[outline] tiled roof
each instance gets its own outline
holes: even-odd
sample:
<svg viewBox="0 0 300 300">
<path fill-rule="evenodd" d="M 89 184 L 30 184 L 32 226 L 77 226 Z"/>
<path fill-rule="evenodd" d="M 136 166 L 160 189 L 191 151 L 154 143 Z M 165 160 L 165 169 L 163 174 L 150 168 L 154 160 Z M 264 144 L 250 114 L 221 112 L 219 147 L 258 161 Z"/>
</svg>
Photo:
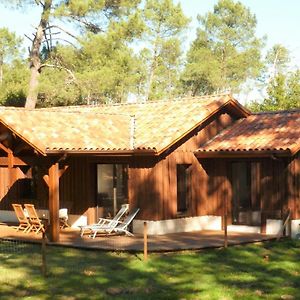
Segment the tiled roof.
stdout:
<svg viewBox="0 0 300 300">
<path fill-rule="evenodd" d="M 33 146 L 45 154 L 55 151 L 105 151 L 145 149 L 159 152 L 178 140 L 225 105 L 229 104 L 238 108 L 241 116 L 247 114 L 247 111 L 228 95 L 217 95 L 213 96 L 201 97 L 169 101 L 152 102 L 133 104 L 123 104 L 92 106 L 62 107 L 57 108 L 28 110 L 20 108 L 0 108 L 0 121 Z"/>
<path fill-rule="evenodd" d="M 292 155 L 299 151 L 300 145 L 300 110 L 296 111 L 284 111 L 254 114 L 238 121 L 230 127 L 224 130 L 214 138 L 203 145 L 197 152 L 198 157 L 216 153 L 228 155 L 238 152 L 273 152 L 286 152 Z"/>
<path fill-rule="evenodd" d="M 31 145 L 42 153 L 45 153 L 50 150 L 72 151 L 73 150 L 91 151 L 107 149 L 128 149 L 130 140 L 129 120 L 129 116 L 112 115 L 100 114 L 88 112 L 83 112 L 71 113 L 67 112 L 32 110 L 12 108 L 0 108 L 0 119 L 2 123 Z M 119 137 L 117 139 L 111 138 L 115 136 Z"/>
</svg>

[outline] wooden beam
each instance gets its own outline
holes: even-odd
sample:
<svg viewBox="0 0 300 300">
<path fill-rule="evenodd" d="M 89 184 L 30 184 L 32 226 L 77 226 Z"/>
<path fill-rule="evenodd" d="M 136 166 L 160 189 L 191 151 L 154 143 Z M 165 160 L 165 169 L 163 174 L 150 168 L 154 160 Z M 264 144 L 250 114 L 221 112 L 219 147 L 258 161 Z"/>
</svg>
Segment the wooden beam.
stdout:
<svg viewBox="0 0 300 300">
<path fill-rule="evenodd" d="M 44 175 L 43 178 L 44 181 L 47 185 L 49 188 L 49 175 Z"/>
<path fill-rule="evenodd" d="M 13 165 L 16 166 L 24 166 L 29 165 L 21 159 L 17 157 L 13 157 Z M 8 157 L 0 157 L 0 166 L 7 166 L 8 168 L 9 162 Z"/>
<path fill-rule="evenodd" d="M 50 224 L 50 240 L 53 242 L 58 242 L 59 240 L 59 229 L 60 231 L 59 222 L 59 165 L 58 163 L 54 163 L 49 169 L 49 202 Z"/>
<path fill-rule="evenodd" d="M 3 145 L 4 144 L 0 143 L 0 149 L 1 149 L 7 153 L 8 154 L 11 150 Z"/>
<path fill-rule="evenodd" d="M 65 166 L 64 165 L 62 169 L 59 169 L 59 177 L 61 177 L 69 167 L 70 166 L 66 165 Z"/>
<path fill-rule="evenodd" d="M 10 150 L 9 149 L 8 156 L 8 168 L 10 169 L 14 167 L 14 156 L 12 151 Z"/>
</svg>

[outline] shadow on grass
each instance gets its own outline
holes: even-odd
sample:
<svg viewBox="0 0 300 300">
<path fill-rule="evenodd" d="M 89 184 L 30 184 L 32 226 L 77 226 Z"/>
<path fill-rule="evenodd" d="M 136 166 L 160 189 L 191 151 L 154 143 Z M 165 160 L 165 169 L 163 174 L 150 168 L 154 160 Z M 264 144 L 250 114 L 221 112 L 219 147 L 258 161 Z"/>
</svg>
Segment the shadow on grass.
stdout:
<svg viewBox="0 0 300 300">
<path fill-rule="evenodd" d="M 1 253 L 0 285 L 5 287 L 0 292 L 0 299 L 72 299 L 169 299 L 179 299 L 176 291 L 171 284 L 162 280 L 156 270 L 152 268 L 137 255 L 132 255 L 123 253 L 103 252 L 88 250 L 79 250 L 67 248 L 53 247 L 47 247 L 47 257 L 48 275 L 45 279 L 41 274 L 41 254 L 39 245 L 28 245 L 19 253 Z"/>
<path fill-rule="evenodd" d="M 178 274 L 185 273 L 185 278 L 193 278 L 192 284 L 183 279 L 178 283 L 182 289 L 188 286 L 200 286 L 199 299 L 296 299 L 300 299 L 300 241 L 295 241 L 287 240 L 278 242 L 267 242 L 260 245 L 247 245 L 231 247 L 227 249 L 209 250 L 193 254 L 167 256 L 163 259 L 159 258 L 155 263 L 160 270 L 167 269 L 169 265 L 173 267 L 173 272 Z"/>
<path fill-rule="evenodd" d="M 68 248 L 48 247 L 47 252 L 47 262 L 49 270 L 49 275 L 46 279 L 41 276 L 40 269 L 41 261 L 40 246 L 36 245 L 29 246 L 20 253 L 1 256 L 0 280 L 1 288 L 0 295 L 1 299 L 98 299 L 242 299 L 279 299 L 284 295 L 290 297 L 285 299 L 300 299 L 300 291 L 299 287 L 300 277 L 300 243 L 292 241 L 270 242 L 259 245 L 252 245 L 233 247 L 227 249 L 209 250 L 198 252 L 186 252 L 166 255 L 158 254 L 151 255 L 148 262 L 144 262 L 139 255 L 133 255 L 122 253 L 77 250 Z"/>
</svg>

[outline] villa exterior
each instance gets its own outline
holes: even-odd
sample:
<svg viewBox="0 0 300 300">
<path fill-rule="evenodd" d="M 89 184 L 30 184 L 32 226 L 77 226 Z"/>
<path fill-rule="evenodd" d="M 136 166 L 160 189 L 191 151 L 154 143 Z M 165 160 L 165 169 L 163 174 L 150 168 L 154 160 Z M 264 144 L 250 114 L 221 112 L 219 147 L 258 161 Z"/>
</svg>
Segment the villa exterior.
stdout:
<svg viewBox="0 0 300 300">
<path fill-rule="evenodd" d="M 222 228 L 222 217 L 227 216 L 232 230 L 249 230 L 274 233 L 290 208 L 293 234 L 297 232 L 300 222 L 300 111 L 253 114 L 229 95 L 216 95 L 170 101 L 96 106 L 65 107 L 29 110 L 21 108 L 0 108 L 0 221 L 10 221 L 14 217 L 11 203 L 33 203 L 40 212 L 49 210 L 51 239 L 59 240 L 58 208 L 68 208 L 70 223 L 74 226 L 95 222 L 100 216 L 113 215 L 123 203 L 129 203 L 130 207 L 139 207 L 140 211 L 133 225 L 134 232 L 141 232 L 143 220 L 147 220 L 150 234 Z"/>
</svg>

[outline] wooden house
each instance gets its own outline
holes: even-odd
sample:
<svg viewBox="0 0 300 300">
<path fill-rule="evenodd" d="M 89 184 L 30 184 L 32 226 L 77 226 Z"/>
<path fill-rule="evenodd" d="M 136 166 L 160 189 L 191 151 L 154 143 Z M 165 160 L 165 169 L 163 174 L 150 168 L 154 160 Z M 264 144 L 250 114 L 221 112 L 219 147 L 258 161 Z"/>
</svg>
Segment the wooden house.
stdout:
<svg viewBox="0 0 300 300">
<path fill-rule="evenodd" d="M 100 216 L 113 215 L 123 203 L 129 203 L 130 207 L 139 207 L 140 211 L 133 225 L 134 232 L 141 232 L 143 221 L 148 220 L 149 234 L 158 234 L 206 229 L 222 229 L 222 216 L 228 215 L 229 230 L 236 230 L 275 233 L 290 208 L 291 213 L 293 233 L 297 232 L 300 222 L 300 160 L 299 156 L 300 142 L 300 111 L 253 114 L 240 104 L 230 95 L 216 95 L 168 101 L 94 106 L 63 107 L 31 110 L 7 107 L 0 108 L 0 221 L 10 221 L 13 217 L 11 203 L 33 203 L 40 212 L 49 211 L 51 239 L 57 241 L 59 237 L 58 208 L 68 208 L 70 225 L 76 226 L 95 222 Z"/>
</svg>

